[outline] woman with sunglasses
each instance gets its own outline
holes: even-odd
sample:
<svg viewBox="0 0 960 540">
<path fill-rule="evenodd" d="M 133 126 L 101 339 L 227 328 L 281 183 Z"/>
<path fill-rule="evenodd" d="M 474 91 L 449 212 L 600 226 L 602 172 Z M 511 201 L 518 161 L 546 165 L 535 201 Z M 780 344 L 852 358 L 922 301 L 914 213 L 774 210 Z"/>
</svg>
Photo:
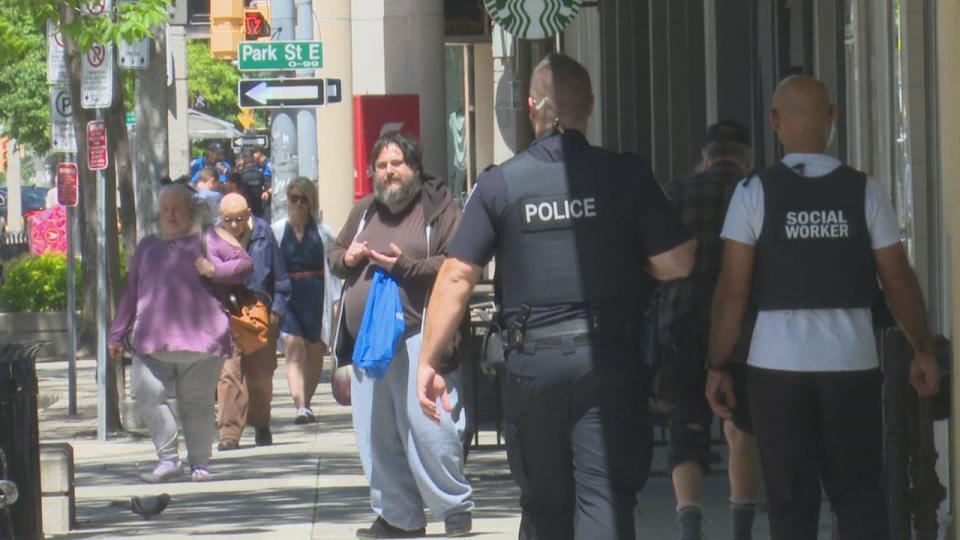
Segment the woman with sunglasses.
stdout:
<svg viewBox="0 0 960 540">
<path fill-rule="evenodd" d="M 317 191 L 314 183 L 303 177 L 297 177 L 289 182 L 286 188 L 287 208 L 287 219 L 274 224 L 273 229 L 278 241 L 291 282 L 292 290 L 287 313 L 281 324 L 285 357 L 287 379 L 296 409 L 295 424 L 305 424 L 317 422 L 310 404 L 319 382 L 329 339 L 330 295 L 324 292 L 333 284 L 327 282 L 325 247 L 333 236 L 333 232 L 318 217 Z"/>
</svg>

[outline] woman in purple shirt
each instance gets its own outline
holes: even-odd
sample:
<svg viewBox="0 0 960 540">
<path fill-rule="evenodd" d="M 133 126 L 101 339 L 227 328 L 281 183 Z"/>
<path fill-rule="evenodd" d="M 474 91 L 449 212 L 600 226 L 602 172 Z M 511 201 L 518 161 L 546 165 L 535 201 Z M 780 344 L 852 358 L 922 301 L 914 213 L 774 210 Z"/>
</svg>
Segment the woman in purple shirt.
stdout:
<svg viewBox="0 0 960 540">
<path fill-rule="evenodd" d="M 184 471 L 179 457 L 176 418 L 167 400 L 168 396 L 176 396 L 183 425 L 188 461 L 194 481 L 209 480 L 208 464 L 215 435 L 213 398 L 223 359 L 231 353 L 232 342 L 227 319 L 216 296 L 215 284 L 241 284 L 252 271 L 252 262 L 240 245 L 225 230 L 203 227 L 206 214 L 203 200 L 194 199 L 191 190 L 184 185 L 173 184 L 163 187 L 160 196 L 160 235 L 150 235 L 141 240 L 132 259 L 125 291 L 119 303 L 109 336 L 109 353 L 116 358 L 122 354 L 124 337 L 130 332 L 134 358 L 131 375 L 133 392 L 142 417 L 150 432 L 160 461 L 152 472 L 141 475 L 143 482 L 163 482 L 179 477 Z M 205 234 L 205 247 L 199 238 Z"/>
</svg>

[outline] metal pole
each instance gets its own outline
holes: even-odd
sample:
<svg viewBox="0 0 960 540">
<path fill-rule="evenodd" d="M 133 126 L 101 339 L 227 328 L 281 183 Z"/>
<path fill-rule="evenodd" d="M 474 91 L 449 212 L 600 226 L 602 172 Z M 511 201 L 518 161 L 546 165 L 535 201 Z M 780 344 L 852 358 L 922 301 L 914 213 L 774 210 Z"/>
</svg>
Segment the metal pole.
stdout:
<svg viewBox="0 0 960 540">
<path fill-rule="evenodd" d="M 318 150 L 316 108 L 306 108 L 298 110 L 296 114 L 297 128 L 297 142 L 299 175 L 312 180 L 318 180 Z M 295 36 L 298 41 L 312 41 L 314 37 L 314 25 L 312 0 L 295 0 L 296 16 Z M 297 77 L 311 77 L 315 76 L 315 70 L 298 70 Z"/>
<path fill-rule="evenodd" d="M 107 304 L 108 296 L 107 273 L 106 234 L 106 201 L 107 197 L 106 178 L 103 171 L 97 171 L 96 175 L 97 207 L 97 285 L 98 294 L 96 310 L 97 324 L 97 375 L 98 397 L 97 409 L 98 413 L 97 435 L 98 441 L 105 441 L 107 437 L 107 376 L 108 366 L 107 343 Z M 99 122 L 103 118 L 102 110 L 96 109 L 96 118 Z"/>
<path fill-rule="evenodd" d="M 76 361 L 77 352 L 76 343 L 76 271 L 75 267 L 76 245 L 75 232 L 76 208 L 67 206 L 67 244 L 68 248 L 67 255 L 67 311 L 68 355 L 68 415 L 77 416 L 77 384 Z M 71 153 L 67 159 L 76 164 L 77 160 Z"/>
<path fill-rule="evenodd" d="M 271 115 L 271 155 L 273 162 L 273 179 L 272 220 L 281 220 L 287 218 L 285 189 L 288 182 L 299 174 L 297 124 L 295 111 L 287 109 L 274 109 Z M 276 31 L 275 40 L 295 40 L 294 0 L 272 0 L 271 5 L 272 26 Z M 291 72 L 281 72 L 277 77 L 289 77 Z"/>
</svg>

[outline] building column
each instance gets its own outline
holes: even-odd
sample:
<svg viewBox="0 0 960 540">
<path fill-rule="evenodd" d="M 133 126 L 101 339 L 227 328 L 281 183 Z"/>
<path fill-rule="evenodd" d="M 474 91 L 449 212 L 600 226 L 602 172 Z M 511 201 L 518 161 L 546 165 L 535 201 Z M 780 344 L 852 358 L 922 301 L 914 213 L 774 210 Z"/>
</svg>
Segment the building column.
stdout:
<svg viewBox="0 0 960 540">
<path fill-rule="evenodd" d="M 353 205 L 353 122 L 352 99 L 353 93 L 351 0 L 327 0 L 313 3 L 317 21 L 317 39 L 323 42 L 323 68 L 319 74 L 325 78 L 341 79 L 343 102 L 326 105 L 316 110 L 318 158 L 318 186 L 320 206 L 324 219 L 337 231 L 342 227 Z"/>
<path fill-rule="evenodd" d="M 950 329 L 948 335 L 953 342 L 954 351 L 960 332 L 960 315 L 957 311 L 960 306 L 960 291 L 955 284 L 960 284 L 960 213 L 955 211 L 960 201 L 960 154 L 953 150 L 960 147 L 960 70 L 956 70 L 955 51 L 960 49 L 960 34 L 956 30 L 960 25 L 960 2 L 941 0 L 936 3 L 937 62 L 939 130 L 941 184 L 943 192 L 941 200 L 948 257 L 949 281 L 952 285 L 948 294 L 951 305 Z M 953 495 L 951 502 L 951 513 L 955 520 L 951 538 L 960 540 L 960 529 L 955 522 L 960 514 L 960 499 L 956 496 L 960 491 L 960 475 L 956 472 L 960 466 L 960 452 L 955 451 L 960 447 L 960 369 L 952 369 L 951 422 L 951 459 L 952 470 L 950 491 Z M 954 366 L 958 365 L 955 357 Z"/>
<path fill-rule="evenodd" d="M 427 172 L 442 174 L 446 169 L 446 134 L 444 70 L 444 28 L 443 3 L 435 0 L 352 0 L 353 62 L 359 68 L 353 71 L 353 93 L 358 94 L 418 94 L 420 103 L 421 140 L 424 147 L 424 166 Z"/>
</svg>

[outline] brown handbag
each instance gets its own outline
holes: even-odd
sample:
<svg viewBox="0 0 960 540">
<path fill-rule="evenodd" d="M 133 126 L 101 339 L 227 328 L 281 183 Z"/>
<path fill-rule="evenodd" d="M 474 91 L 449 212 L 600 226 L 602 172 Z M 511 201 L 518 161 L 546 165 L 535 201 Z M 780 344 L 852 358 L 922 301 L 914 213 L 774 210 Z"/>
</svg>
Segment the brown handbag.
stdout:
<svg viewBox="0 0 960 540">
<path fill-rule="evenodd" d="M 228 318 L 230 332 L 243 355 L 249 355 L 265 347 L 269 341 L 270 319 L 269 294 L 266 302 L 260 300 L 255 293 L 244 287 L 235 287 L 218 299 L 223 310 Z M 200 236 L 202 256 L 207 258 L 207 246 L 206 235 L 209 229 L 203 229 Z"/>
<path fill-rule="evenodd" d="M 259 299 L 255 294 L 248 290 L 228 293 L 225 302 L 221 302 L 228 317 L 230 331 L 243 355 L 249 355 L 265 347 L 269 343 L 270 317 L 270 310 L 267 304 Z"/>
</svg>

